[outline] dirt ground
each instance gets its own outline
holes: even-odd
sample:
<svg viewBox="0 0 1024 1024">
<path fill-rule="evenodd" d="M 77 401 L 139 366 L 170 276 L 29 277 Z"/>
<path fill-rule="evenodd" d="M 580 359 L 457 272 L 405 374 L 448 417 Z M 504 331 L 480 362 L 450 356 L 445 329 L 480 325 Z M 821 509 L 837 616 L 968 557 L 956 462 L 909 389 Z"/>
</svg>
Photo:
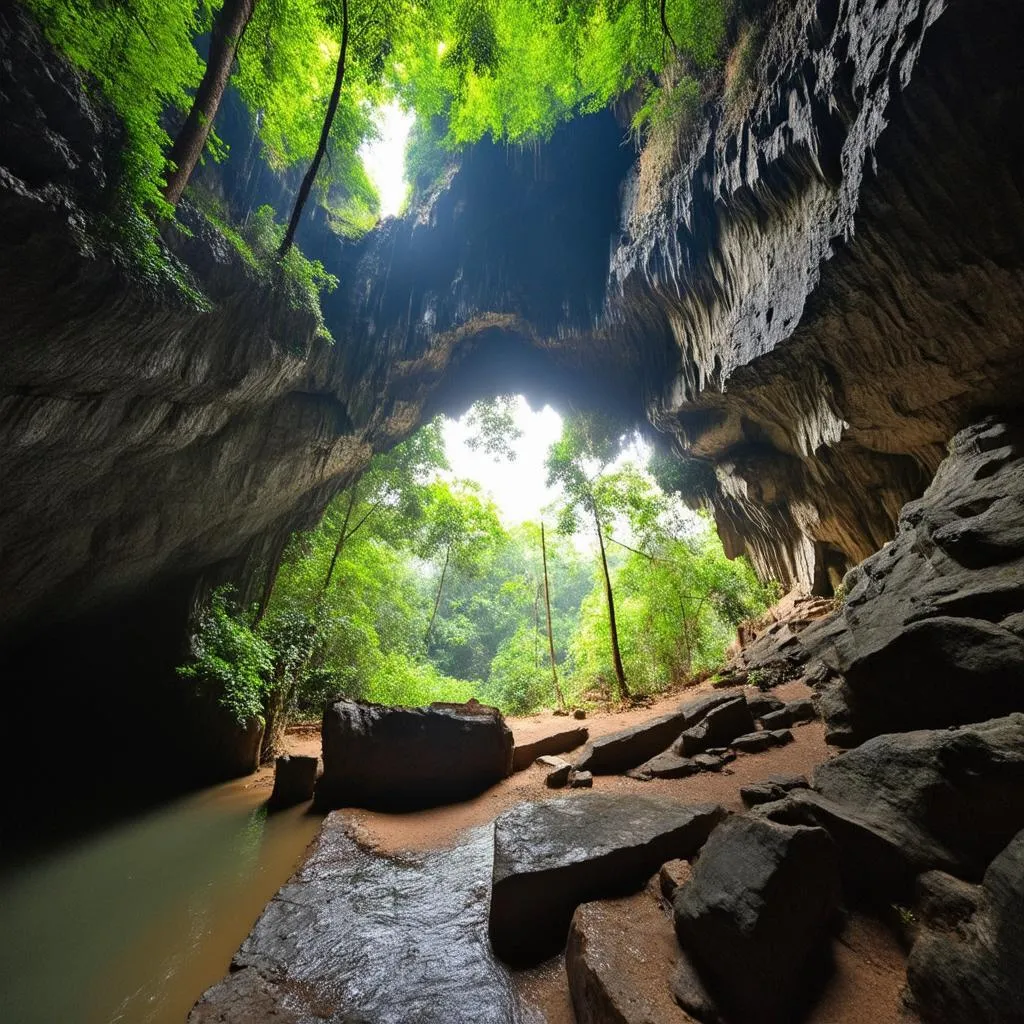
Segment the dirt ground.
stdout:
<svg viewBox="0 0 1024 1024">
<path fill-rule="evenodd" d="M 893 934 L 883 923 L 853 912 L 832 944 L 836 969 L 807 1018 L 805 1024 L 909 1024 L 917 1019 L 901 1006 L 907 957 Z M 431 850 L 452 845 L 466 829 L 490 821 L 516 803 L 557 795 L 544 786 L 545 769 L 534 764 L 468 802 L 398 815 L 351 808 L 345 812 L 361 842 L 386 854 Z M 838 752 L 825 745 L 822 723 L 814 722 L 793 727 L 794 743 L 753 755 L 741 755 L 719 773 L 704 773 L 683 779 L 642 782 L 619 776 L 595 776 L 593 790 L 560 790 L 583 800 L 592 792 L 616 792 L 665 798 L 684 803 L 715 801 L 742 812 L 739 787 L 776 773 L 812 774 L 815 767 Z M 548 713 L 507 720 L 519 743 L 583 724 L 594 739 L 674 710 L 680 703 L 710 690 L 708 684 L 673 693 L 641 708 L 590 713 L 583 723 Z M 531 970 L 514 973 L 524 1000 L 550 1024 L 575 1024 L 562 956 Z M 661 963 L 674 946 L 670 910 L 653 884 L 631 898 L 634 912 L 651 922 L 649 946 L 632 948 L 638 978 L 668 978 Z M 320 738 L 316 726 L 288 732 L 285 749 L 292 754 L 319 754 Z M 691 1019 L 674 1005 L 660 999 L 657 1024 L 685 1023 Z M 787 701 L 810 695 L 806 685 L 796 682 L 777 687 L 773 694 Z M 262 769 L 249 784 L 269 789 L 273 781 L 272 769 Z"/>
</svg>

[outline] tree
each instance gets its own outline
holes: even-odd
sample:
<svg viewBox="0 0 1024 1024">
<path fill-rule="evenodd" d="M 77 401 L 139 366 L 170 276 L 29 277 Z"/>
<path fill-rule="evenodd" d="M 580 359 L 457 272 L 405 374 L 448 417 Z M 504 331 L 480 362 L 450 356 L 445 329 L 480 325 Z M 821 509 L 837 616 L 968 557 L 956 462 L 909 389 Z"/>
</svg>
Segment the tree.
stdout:
<svg viewBox="0 0 1024 1024">
<path fill-rule="evenodd" d="M 349 15 L 348 0 L 342 0 L 342 26 L 341 43 L 334 82 L 316 150 L 299 189 L 280 249 L 280 255 L 284 256 L 292 246 L 303 209 L 312 189 L 322 160 L 326 150 L 340 99 L 342 86 L 345 76 L 349 34 Z"/>
<path fill-rule="evenodd" d="M 255 0 L 225 0 L 213 21 L 206 67 L 190 110 L 168 154 L 171 167 L 163 195 L 172 206 L 177 204 L 204 150 L 232 70 L 237 48 L 253 14 Z"/>
<path fill-rule="evenodd" d="M 565 498 L 559 514 L 559 529 L 570 534 L 579 531 L 581 514 L 592 520 L 597 538 L 604 581 L 613 665 L 621 699 L 630 699 L 630 693 L 622 661 L 617 628 L 614 597 L 605 544 L 605 532 L 617 510 L 618 492 L 601 479 L 621 449 L 622 431 L 614 421 L 595 413 L 574 415 L 564 420 L 562 437 L 551 447 L 547 458 L 548 486 L 561 485 Z"/>
</svg>

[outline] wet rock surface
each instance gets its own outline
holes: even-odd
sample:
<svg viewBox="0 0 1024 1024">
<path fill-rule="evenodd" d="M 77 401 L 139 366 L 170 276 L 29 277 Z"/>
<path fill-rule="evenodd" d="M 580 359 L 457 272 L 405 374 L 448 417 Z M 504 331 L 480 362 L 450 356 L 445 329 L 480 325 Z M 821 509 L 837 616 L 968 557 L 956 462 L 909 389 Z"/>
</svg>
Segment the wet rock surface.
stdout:
<svg viewBox="0 0 1024 1024">
<path fill-rule="evenodd" d="M 590 732 L 585 726 L 560 731 L 528 742 L 515 744 L 513 760 L 513 771 L 525 770 L 541 755 L 554 755 L 568 752 L 586 743 Z"/>
<path fill-rule="evenodd" d="M 432 806 L 474 796 L 512 773 L 513 738 L 499 710 L 474 702 L 463 705 L 437 705 L 426 708 L 391 707 L 345 700 L 325 708 L 322 730 L 324 771 L 316 787 L 316 802 L 319 807 L 363 806 L 399 809 Z"/>
<path fill-rule="evenodd" d="M 490 935 L 494 949 L 504 960 L 517 965 L 533 964 L 558 951 L 564 944 L 573 912 L 580 903 L 625 894 L 640 888 L 665 862 L 675 858 L 693 856 L 726 812 L 717 804 L 681 805 L 670 801 L 598 793 L 522 804 L 500 816 L 495 823 L 493 891 L 491 896 Z"/>
<path fill-rule="evenodd" d="M 787 1017 L 812 985 L 816 963 L 840 902 L 839 858 L 831 838 L 823 829 L 783 826 L 748 815 L 728 819 L 713 832 L 695 865 L 692 878 L 674 897 L 674 924 L 681 943 L 717 1003 L 742 1021 L 777 1021 Z"/>
<path fill-rule="evenodd" d="M 647 901 L 589 902 L 578 907 L 573 917 L 566 951 L 566 969 L 577 1024 L 686 1024 L 687 1018 L 673 1003 L 668 981 L 679 956 L 668 918 Z"/>
<path fill-rule="evenodd" d="M 506 969 L 493 958 L 487 939 L 487 912 L 493 845 L 493 830 L 488 826 L 472 831 L 455 848 L 411 857 L 386 858 L 365 850 L 348 835 L 342 815 L 329 815 L 307 863 L 269 904 L 232 961 L 232 973 L 203 996 L 189 1017 L 190 1024 L 260 1024 L 271 1019 L 304 1024 L 309 1020 L 354 1021 L 395 1024 L 479 1021 L 483 1024 L 514 1024 L 525 1020 Z"/>
<path fill-rule="evenodd" d="M 1018 834 L 989 866 L 980 886 L 965 886 L 952 879 L 931 879 L 923 913 L 925 921 L 909 957 L 907 976 L 916 1007 L 924 1020 L 938 1024 L 976 1024 L 983 1021 L 1014 1021 L 1020 1019 L 1024 1002 L 1024 887 L 1024 832 Z"/>
<path fill-rule="evenodd" d="M 830 831 L 840 850 L 847 889 L 866 898 L 907 900 L 916 874 L 936 868 L 978 881 L 990 861 L 1024 825 L 1024 715 L 1017 715 L 955 730 L 923 731 L 880 736 L 821 765 L 813 775 L 814 791 L 799 790 L 788 794 L 780 804 L 765 804 L 760 810 L 775 820 L 819 825 Z"/>
</svg>

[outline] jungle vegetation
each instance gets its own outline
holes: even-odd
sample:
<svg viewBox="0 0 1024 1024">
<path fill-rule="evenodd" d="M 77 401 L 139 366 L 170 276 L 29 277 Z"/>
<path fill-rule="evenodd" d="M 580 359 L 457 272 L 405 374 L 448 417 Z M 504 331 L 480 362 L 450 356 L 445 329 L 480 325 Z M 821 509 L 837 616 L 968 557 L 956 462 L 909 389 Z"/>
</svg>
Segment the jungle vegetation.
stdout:
<svg viewBox="0 0 1024 1024">
<path fill-rule="evenodd" d="M 295 187 L 292 207 L 274 211 L 283 228 L 278 250 L 283 257 L 289 250 L 308 199 L 324 204 L 341 234 L 357 234 L 375 224 L 380 203 L 357 152 L 376 132 L 374 110 L 394 101 L 416 116 L 409 148 L 409 180 L 431 179 L 458 148 L 486 136 L 515 143 L 546 137 L 561 121 L 602 108 L 632 89 L 638 96 L 637 129 L 675 108 L 665 95 L 693 96 L 695 77 L 719 62 L 731 0 L 221 0 L 20 0 L 40 22 L 51 41 L 79 66 L 124 120 L 125 139 L 117 218 L 137 231 L 172 216 L 199 162 L 223 157 L 224 146 L 217 136 L 217 115 L 226 92 L 233 89 L 245 105 L 267 161 Z"/>
<path fill-rule="evenodd" d="M 516 715 L 565 704 L 583 706 L 656 693 L 718 667 L 739 621 L 760 614 L 775 595 L 759 583 L 745 559 L 728 560 L 710 522 L 661 491 L 645 467 L 618 457 L 625 438 L 612 422 L 598 415 L 567 417 L 562 435 L 547 454 L 549 481 L 561 484 L 562 499 L 545 513 L 548 521 L 507 525 L 479 486 L 448 474 L 440 421 L 430 423 L 389 453 L 376 456 L 365 474 L 334 499 L 316 529 L 294 535 L 262 599 L 244 608 L 230 592 L 217 590 L 197 626 L 191 659 L 180 671 L 197 686 L 208 688 L 238 718 L 263 717 L 270 726 L 286 717 L 317 718 L 325 701 L 341 695 L 388 703 L 417 704 L 475 697 Z M 507 414 L 483 402 L 475 408 L 478 443 L 498 458 L 507 457 Z M 550 597 L 551 629 L 549 635 L 545 596 Z"/>
</svg>

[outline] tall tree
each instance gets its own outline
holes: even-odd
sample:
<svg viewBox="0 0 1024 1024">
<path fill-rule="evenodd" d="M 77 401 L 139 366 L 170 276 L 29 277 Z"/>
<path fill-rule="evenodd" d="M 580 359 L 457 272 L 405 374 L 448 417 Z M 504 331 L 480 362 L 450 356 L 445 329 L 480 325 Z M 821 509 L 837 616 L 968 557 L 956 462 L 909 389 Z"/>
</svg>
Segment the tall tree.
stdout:
<svg viewBox="0 0 1024 1024">
<path fill-rule="evenodd" d="M 559 513 L 559 529 L 565 533 L 575 533 L 580 528 L 580 515 L 591 519 L 597 535 L 604 581 L 613 666 L 621 698 L 629 699 L 631 695 L 623 667 L 616 619 L 614 595 L 605 547 L 605 532 L 617 510 L 618 489 L 603 485 L 602 478 L 621 450 L 622 428 L 609 418 L 594 413 L 570 415 L 564 422 L 562 437 L 550 448 L 546 463 L 548 486 L 561 485 L 566 498 Z"/>
<path fill-rule="evenodd" d="M 252 17 L 256 0 L 225 0 L 213 21 L 206 67 L 189 112 L 170 149 L 168 158 L 172 166 L 164 191 L 165 200 L 172 205 L 177 204 L 204 150 L 231 73 L 239 43 Z"/>
<path fill-rule="evenodd" d="M 541 522 L 541 538 L 544 593 L 546 609 L 547 629 L 552 677 L 559 709 L 564 711 L 565 705 L 564 697 L 558 681 L 552 622 L 546 540 L 544 524 Z"/>
<path fill-rule="evenodd" d="M 311 192 L 327 147 L 341 95 L 341 91 L 345 75 L 349 33 L 349 13 L 348 0 L 342 0 L 342 29 L 341 42 L 334 83 L 315 153 L 300 186 L 278 254 L 283 257 L 292 246 L 304 207 Z"/>
</svg>

